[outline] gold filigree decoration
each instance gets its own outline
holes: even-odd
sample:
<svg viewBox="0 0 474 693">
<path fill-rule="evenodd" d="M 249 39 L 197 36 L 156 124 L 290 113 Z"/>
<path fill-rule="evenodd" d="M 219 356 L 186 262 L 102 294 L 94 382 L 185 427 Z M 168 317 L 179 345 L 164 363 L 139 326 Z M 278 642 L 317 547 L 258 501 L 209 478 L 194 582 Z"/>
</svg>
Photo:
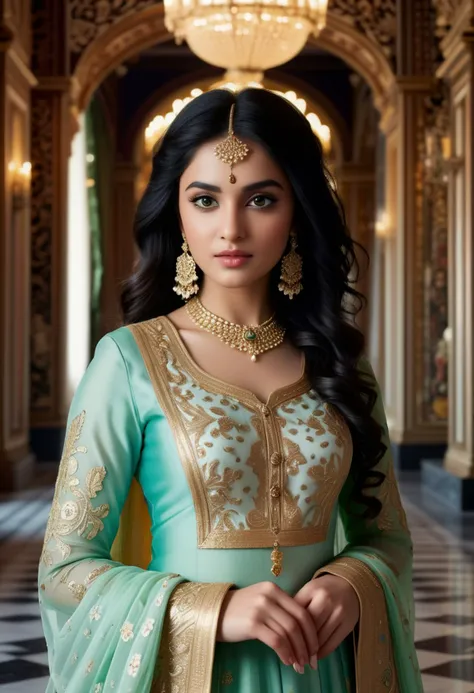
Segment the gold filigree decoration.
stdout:
<svg viewBox="0 0 474 693">
<path fill-rule="evenodd" d="M 344 443 L 347 435 L 347 425 L 341 414 L 332 405 L 331 407 L 325 406 L 325 415 L 323 419 L 324 424 L 327 426 L 327 430 L 335 437 L 335 442 L 338 447 L 344 447 Z"/>
<path fill-rule="evenodd" d="M 127 16 L 145 9 L 156 4 L 156 0 L 103 0 L 99 2 L 95 0 L 70 0 L 68 4 L 69 10 L 69 24 L 70 28 L 69 41 L 69 48 L 72 53 L 82 53 L 87 46 L 107 29 Z"/>
<path fill-rule="evenodd" d="M 217 158 L 223 162 L 230 165 L 230 171 L 229 180 L 232 184 L 236 182 L 235 176 L 233 173 L 233 166 L 240 161 L 246 158 L 249 152 L 249 147 L 235 136 L 233 128 L 233 121 L 235 108 L 235 104 L 232 104 L 229 117 L 228 136 L 225 140 L 216 145 L 214 149 L 214 153 Z"/>
<path fill-rule="evenodd" d="M 98 577 L 108 571 L 112 568 L 112 566 L 108 564 L 104 564 L 98 568 L 95 569 L 89 573 L 86 579 L 86 583 L 89 585 Z"/>
<path fill-rule="evenodd" d="M 312 466 L 308 471 L 308 475 L 312 480 L 317 482 L 317 488 L 313 496 L 317 503 L 314 510 L 314 519 L 311 524 L 326 525 L 328 520 L 326 516 L 330 514 L 332 510 L 330 501 L 337 496 L 336 487 L 340 486 L 340 479 L 341 471 L 346 471 L 341 469 L 341 457 L 336 453 L 332 453 L 329 459 L 321 457 L 318 465 Z"/>
<path fill-rule="evenodd" d="M 285 448 L 286 470 L 288 476 L 296 476 L 299 472 L 299 467 L 308 463 L 301 451 L 299 445 L 288 439 L 284 438 L 283 440 Z"/>
<path fill-rule="evenodd" d="M 185 582 L 176 587 L 169 598 L 157 660 L 156 676 L 151 688 L 152 693 L 210 693 L 217 626 L 222 603 L 227 592 L 233 585 L 229 583 L 207 583 Z"/>
<path fill-rule="evenodd" d="M 433 5 L 436 13 L 436 34 L 441 40 L 448 33 L 452 25 L 454 24 L 456 16 L 463 4 L 463 0 L 432 0 Z"/>
<path fill-rule="evenodd" d="M 330 0 L 328 9 L 329 13 L 337 14 L 349 22 L 358 30 L 380 46 L 385 55 L 394 64 L 396 57 L 397 4 L 395 0 L 379 0 L 375 2 L 369 2 L 365 0 Z"/>
<path fill-rule="evenodd" d="M 241 505 L 243 499 L 231 497 L 231 489 L 233 484 L 242 478 L 243 474 L 242 470 L 236 470 L 226 467 L 222 475 L 217 472 L 219 464 L 219 460 L 213 460 L 212 462 L 203 464 L 203 474 L 210 504 L 211 516 L 211 523 L 214 528 L 219 531 L 234 530 L 236 529 L 230 516 L 239 514 L 234 509 L 225 509 L 226 504 L 237 505 Z"/>
<path fill-rule="evenodd" d="M 102 520 L 108 515 L 110 508 L 108 504 L 102 504 L 94 508 L 91 503 L 91 499 L 95 498 L 102 489 L 102 483 L 107 471 L 102 467 L 92 467 L 87 473 L 85 481 L 85 489 L 81 488 L 80 479 L 75 475 L 79 466 L 76 454 L 87 454 L 87 447 L 77 445 L 82 432 L 85 420 L 86 412 L 82 411 L 71 423 L 67 434 L 56 483 L 55 492 L 46 530 L 41 559 L 45 565 L 53 565 L 53 555 L 49 543 L 54 540 L 62 560 L 68 559 L 71 552 L 71 546 L 62 539 L 77 531 L 78 536 L 83 536 L 88 540 L 92 540 L 104 527 Z M 75 500 L 67 500 L 63 497 L 68 491 L 74 496 Z"/>
</svg>

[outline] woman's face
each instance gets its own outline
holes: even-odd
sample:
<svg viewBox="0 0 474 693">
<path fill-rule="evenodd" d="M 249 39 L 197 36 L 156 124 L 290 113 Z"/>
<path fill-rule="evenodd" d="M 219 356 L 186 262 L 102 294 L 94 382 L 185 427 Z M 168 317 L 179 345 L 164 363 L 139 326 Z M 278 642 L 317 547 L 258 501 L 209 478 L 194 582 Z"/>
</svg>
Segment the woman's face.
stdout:
<svg viewBox="0 0 474 693">
<path fill-rule="evenodd" d="M 245 159 L 234 166 L 235 184 L 229 182 L 230 166 L 219 160 L 214 153 L 214 147 L 224 138 L 220 137 L 201 146 L 180 179 L 179 190 L 179 208 L 183 232 L 196 263 L 204 273 L 205 277 L 218 285 L 229 288 L 248 287 L 267 279 L 270 272 L 285 252 L 292 224 L 293 212 L 293 199 L 291 186 L 280 168 L 261 146 L 251 141 L 245 141 L 250 150 Z"/>
</svg>

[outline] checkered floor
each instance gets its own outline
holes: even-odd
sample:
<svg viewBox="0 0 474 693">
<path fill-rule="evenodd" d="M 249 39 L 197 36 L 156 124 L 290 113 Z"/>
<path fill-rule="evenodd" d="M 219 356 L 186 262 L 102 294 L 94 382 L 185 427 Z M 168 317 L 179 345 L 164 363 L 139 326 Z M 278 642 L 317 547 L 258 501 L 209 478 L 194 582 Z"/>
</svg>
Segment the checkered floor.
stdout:
<svg viewBox="0 0 474 693">
<path fill-rule="evenodd" d="M 423 675 L 425 693 L 474 693 L 474 536 L 473 517 L 466 516 L 461 521 L 463 539 L 457 538 L 461 532 L 452 532 L 449 515 L 445 514 L 443 524 L 434 520 L 421 509 L 423 504 L 418 501 L 416 484 L 411 483 L 405 486 L 402 482 L 401 487 L 415 545 L 414 587 L 417 608 L 416 639 L 420 665 Z M 0 693 L 44 693 L 48 674 L 46 650 L 36 598 L 36 574 L 42 538 L 52 496 L 52 486 L 46 485 L 12 497 L 0 498 Z M 459 517 L 455 523 L 459 530 Z"/>
</svg>

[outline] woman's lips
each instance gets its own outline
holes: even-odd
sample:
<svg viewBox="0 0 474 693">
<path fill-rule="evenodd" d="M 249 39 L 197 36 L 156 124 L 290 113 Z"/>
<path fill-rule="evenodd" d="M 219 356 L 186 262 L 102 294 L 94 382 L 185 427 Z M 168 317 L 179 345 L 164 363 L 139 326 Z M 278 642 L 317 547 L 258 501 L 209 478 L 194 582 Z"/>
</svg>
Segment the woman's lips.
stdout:
<svg viewBox="0 0 474 693">
<path fill-rule="evenodd" d="M 247 263 L 252 257 L 248 255 L 220 255 L 215 257 L 226 267 L 231 268 L 235 268 L 240 267 Z"/>
</svg>

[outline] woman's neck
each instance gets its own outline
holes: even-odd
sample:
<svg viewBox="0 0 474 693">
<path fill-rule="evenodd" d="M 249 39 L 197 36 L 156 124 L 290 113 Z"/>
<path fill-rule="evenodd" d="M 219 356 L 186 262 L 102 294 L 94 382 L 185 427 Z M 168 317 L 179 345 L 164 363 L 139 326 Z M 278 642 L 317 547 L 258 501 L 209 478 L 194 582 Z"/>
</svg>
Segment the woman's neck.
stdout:
<svg viewBox="0 0 474 693">
<path fill-rule="evenodd" d="M 214 314 L 231 322 L 242 325 L 259 325 L 272 316 L 274 312 L 271 306 L 266 289 L 259 289 L 254 286 L 231 289 L 221 286 L 205 284 L 199 294 L 199 298 L 206 309 Z"/>
</svg>

